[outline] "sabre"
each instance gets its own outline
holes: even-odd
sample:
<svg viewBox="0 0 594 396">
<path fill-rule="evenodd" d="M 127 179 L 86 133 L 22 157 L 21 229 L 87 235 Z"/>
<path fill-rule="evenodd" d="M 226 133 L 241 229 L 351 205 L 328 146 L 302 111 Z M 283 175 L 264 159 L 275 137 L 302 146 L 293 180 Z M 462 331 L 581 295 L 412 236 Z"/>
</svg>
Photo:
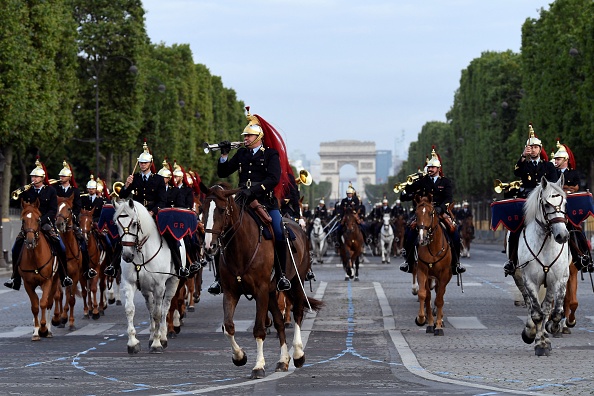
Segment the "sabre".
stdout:
<svg viewBox="0 0 594 396">
<path fill-rule="evenodd" d="M 303 285 L 303 283 L 300 277 L 298 269 L 294 258 L 293 253 L 291 248 L 290 239 L 288 236 L 288 232 L 286 228 L 286 225 L 283 224 L 283 228 L 285 228 L 285 238 L 290 255 L 292 263 L 293 263 L 299 282 L 300 287 L 301 287 L 305 297 L 310 312 L 313 312 Z"/>
</svg>

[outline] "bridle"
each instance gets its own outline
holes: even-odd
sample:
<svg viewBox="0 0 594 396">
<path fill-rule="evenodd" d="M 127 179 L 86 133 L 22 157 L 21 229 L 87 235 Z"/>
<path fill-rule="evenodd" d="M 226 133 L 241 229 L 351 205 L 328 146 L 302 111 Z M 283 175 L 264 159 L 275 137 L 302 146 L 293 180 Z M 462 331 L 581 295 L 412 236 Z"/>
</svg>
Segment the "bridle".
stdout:
<svg viewBox="0 0 594 396">
<path fill-rule="evenodd" d="M 37 225 L 36 229 L 32 228 L 25 228 L 25 219 L 22 220 L 22 225 L 21 229 L 25 237 L 24 242 L 27 249 L 35 249 L 38 243 L 41 225 L 41 216 L 38 216 L 36 221 Z M 33 239 L 31 242 L 26 236 L 31 233 L 33 234 Z M 25 216 L 34 214 L 30 211 L 25 214 Z"/>
<path fill-rule="evenodd" d="M 426 264 L 430 269 L 436 264 L 447 256 L 446 250 L 448 243 L 445 237 L 446 236 L 442 236 L 442 245 L 439 251 L 436 253 L 431 252 L 431 244 L 436 231 L 437 227 L 440 227 L 439 220 L 437 219 L 435 207 L 432 206 L 432 208 L 429 214 L 430 218 L 429 224 L 427 225 L 420 221 L 420 216 L 416 215 L 417 220 L 417 230 L 427 230 L 427 234 L 425 239 L 427 242 L 420 246 L 427 246 L 427 249 L 430 255 L 438 259 L 432 262 L 427 262 L 423 260 L 419 257 L 418 260 Z M 419 203 L 416 210 L 418 212 L 420 207 L 426 208 L 431 205 L 425 203 Z"/>
<path fill-rule="evenodd" d="M 69 205 L 67 205 L 68 216 L 63 215 L 60 211 L 56 216 L 56 226 L 58 223 L 57 219 L 62 218 L 66 225 L 64 232 L 68 231 L 72 229 L 73 229 L 72 216 L 72 207 Z M 65 204 L 65 202 L 62 203 Z"/>
</svg>

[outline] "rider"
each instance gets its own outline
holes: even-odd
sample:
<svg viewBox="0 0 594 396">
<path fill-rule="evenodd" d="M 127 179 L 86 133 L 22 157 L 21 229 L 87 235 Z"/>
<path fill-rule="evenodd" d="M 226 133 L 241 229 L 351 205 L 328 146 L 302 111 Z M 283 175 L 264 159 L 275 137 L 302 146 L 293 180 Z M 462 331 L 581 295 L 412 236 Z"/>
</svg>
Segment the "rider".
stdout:
<svg viewBox="0 0 594 396">
<path fill-rule="evenodd" d="M 453 190 L 452 183 L 449 178 L 444 177 L 440 159 L 433 146 L 432 157 L 427 163 L 427 175 L 420 177 L 402 191 L 401 196 L 401 201 L 412 201 L 416 194 L 427 196 L 431 194 L 435 210 L 441 219 L 447 222 L 443 217 L 449 217 L 448 208 L 453 199 Z M 404 240 L 404 250 L 402 254 L 406 257 L 406 261 L 400 266 L 400 270 L 405 272 L 412 273 L 412 269 L 415 262 L 415 249 L 418 234 L 417 230 L 409 226 L 406 229 Z M 457 228 L 453 227 L 454 231 L 452 232 L 450 227 L 450 235 L 453 249 L 452 272 L 454 275 L 463 273 L 467 270 L 459 263 L 461 243 L 459 234 Z M 409 220 L 409 224 L 415 221 L 417 217 L 413 214 Z"/>
<path fill-rule="evenodd" d="M 524 150 L 517 162 L 514 169 L 514 175 L 521 178 L 522 185 L 518 194 L 518 198 L 527 198 L 528 194 L 540 183 L 542 176 L 551 182 L 557 182 L 558 176 L 555 167 L 548 159 L 546 152 L 542 148 L 542 143 L 540 139 L 536 137 L 531 123 L 529 125 L 529 137 L 526 142 Z M 504 265 L 504 272 L 505 276 L 513 274 L 515 271 L 517 263 L 517 251 L 522 227 L 515 232 L 509 232 L 507 251 L 509 252 L 509 258 Z"/>
<path fill-rule="evenodd" d="M 580 177 L 579 173 L 576 169 L 575 159 L 572 152 L 568 146 L 557 141 L 557 152 L 553 155 L 557 173 L 559 177 L 563 174 L 564 180 L 563 190 L 568 194 L 578 192 L 580 188 Z M 573 237 L 573 243 L 570 243 L 570 249 L 572 256 L 572 260 L 577 269 L 583 271 L 594 272 L 594 266 L 587 240 L 581 227 L 573 225 L 571 222 L 567 222 L 567 227 Z"/>
<path fill-rule="evenodd" d="M 39 210 L 41 214 L 40 221 L 41 229 L 46 236 L 48 241 L 52 246 L 53 253 L 57 255 L 58 261 L 58 273 L 63 287 L 71 286 L 73 283 L 71 278 L 67 276 L 66 269 L 67 262 L 66 260 L 65 247 L 58 232 L 54 228 L 53 221 L 57 213 L 57 199 L 56 190 L 49 186 L 49 181 L 46 176 L 45 165 L 37 159 L 35 163 L 36 167 L 30 172 L 31 180 L 31 187 L 21 194 L 21 198 L 22 202 L 33 203 L 37 200 L 39 201 Z M 7 287 L 19 291 L 21 284 L 21 277 L 18 270 L 18 266 L 21 252 L 25 237 L 25 233 L 21 230 L 16 239 L 12 249 L 12 278 L 3 284 Z"/>
<path fill-rule="evenodd" d="M 87 195 L 81 197 L 81 208 L 87 210 L 93 211 L 93 222 L 98 223 L 103 206 L 105 203 L 105 199 L 97 194 L 98 184 L 93 175 L 91 175 L 89 180 L 86 185 Z"/>
<path fill-rule="evenodd" d="M 340 203 L 337 207 L 338 216 L 342 217 L 347 210 L 349 210 L 358 214 L 360 213 L 360 209 L 361 205 L 360 201 L 358 197 L 355 193 L 355 189 L 350 182 L 346 192 L 346 197 L 342 199 Z M 339 248 L 342 242 L 342 227 L 340 223 L 336 230 L 336 235 L 337 241 L 334 247 Z M 367 232 L 366 227 L 362 221 L 359 225 L 364 237 L 366 245 L 372 242 L 371 236 L 367 236 Z"/>
<path fill-rule="evenodd" d="M 327 222 L 328 218 L 328 210 L 325 204 L 325 202 L 323 198 L 319 200 L 319 202 L 317 207 L 315 208 L 314 213 L 314 217 L 320 218 L 320 219 L 324 225 Z"/>
<path fill-rule="evenodd" d="M 406 219 L 407 215 L 406 211 L 404 208 L 401 203 L 401 199 L 397 199 L 391 210 L 391 217 L 397 217 L 402 214 Z"/>
<path fill-rule="evenodd" d="M 83 258 L 82 265 L 82 273 L 86 275 L 89 279 L 94 277 L 98 274 L 93 268 L 89 268 L 89 256 L 86 243 L 78 223 L 78 218 L 80 214 L 81 206 L 81 195 L 75 180 L 71 166 L 64 160 L 63 163 L 63 168 L 59 174 L 59 185 L 55 186 L 58 198 L 68 198 L 73 197 L 72 209 L 73 221 L 72 220 L 74 234 L 80 246 Z"/>
<path fill-rule="evenodd" d="M 391 217 L 392 215 L 392 208 L 390 208 L 388 198 L 384 197 L 380 206 L 374 208 L 374 219 L 378 222 L 382 222 L 383 220 L 384 215 L 387 214 Z M 375 235 L 379 240 L 379 238 L 381 231 L 381 225 L 375 228 Z"/>
<path fill-rule="evenodd" d="M 278 201 L 286 196 L 289 188 L 290 168 L 288 163 L 285 143 L 277 130 L 259 115 L 251 115 L 246 106 L 248 123 L 243 132 L 243 145 L 231 159 L 227 158 L 231 148 L 230 141 L 223 141 L 219 143 L 221 154 L 217 168 L 217 173 L 219 177 L 225 178 L 237 171 L 239 172 L 239 185 L 241 189 L 236 196 L 237 201 L 247 204 L 255 200 L 266 209 L 272 218 L 272 224 L 275 240 L 274 245 L 276 264 L 280 273 L 277 285 L 278 291 L 285 291 L 291 289 L 291 284 L 285 275 L 287 255 L 287 249 Z M 208 290 L 212 294 L 219 294 L 221 290 L 217 269 L 215 276 L 215 280 Z"/>
</svg>

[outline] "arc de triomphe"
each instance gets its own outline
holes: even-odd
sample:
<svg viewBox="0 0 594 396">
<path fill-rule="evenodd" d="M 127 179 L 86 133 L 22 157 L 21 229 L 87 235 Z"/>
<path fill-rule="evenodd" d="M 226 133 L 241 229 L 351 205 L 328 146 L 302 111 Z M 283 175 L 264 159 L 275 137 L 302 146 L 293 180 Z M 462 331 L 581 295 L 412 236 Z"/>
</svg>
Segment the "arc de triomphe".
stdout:
<svg viewBox="0 0 594 396">
<path fill-rule="evenodd" d="M 326 181 L 332 183 L 332 190 L 329 199 L 340 199 L 347 195 L 340 190 L 340 179 L 339 174 L 342 167 L 347 164 L 354 166 L 356 170 L 356 180 L 353 180 L 353 186 L 362 199 L 362 203 L 366 201 L 365 188 L 366 184 L 376 184 L 376 155 L 375 142 L 351 140 L 338 140 L 336 141 L 320 143 L 320 150 L 319 154 L 321 162 L 320 173 L 320 177 L 322 181 Z"/>
</svg>

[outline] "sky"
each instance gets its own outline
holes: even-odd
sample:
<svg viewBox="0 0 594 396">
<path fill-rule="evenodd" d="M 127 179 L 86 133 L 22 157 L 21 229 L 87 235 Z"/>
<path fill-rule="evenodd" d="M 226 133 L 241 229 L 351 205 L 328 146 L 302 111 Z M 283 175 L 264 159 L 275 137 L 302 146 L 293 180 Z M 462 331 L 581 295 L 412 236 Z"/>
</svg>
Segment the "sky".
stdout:
<svg viewBox="0 0 594 396">
<path fill-rule="evenodd" d="M 406 159 L 409 143 L 415 141 L 424 124 L 431 121 L 446 121 L 446 113 L 451 108 L 462 70 L 485 51 L 519 51 L 521 46 L 521 26 L 527 18 L 538 18 L 540 8 L 549 9 L 550 0 L 253 0 L 144 0 L 147 33 L 153 43 L 189 44 L 196 62 L 206 65 L 212 74 L 221 77 L 225 87 L 235 90 L 238 98 L 279 130 L 284 138 L 290 154 L 300 150 L 311 161 L 319 161 L 320 143 L 346 139 L 376 142 L 376 150 L 390 150 L 400 159 Z"/>
</svg>

